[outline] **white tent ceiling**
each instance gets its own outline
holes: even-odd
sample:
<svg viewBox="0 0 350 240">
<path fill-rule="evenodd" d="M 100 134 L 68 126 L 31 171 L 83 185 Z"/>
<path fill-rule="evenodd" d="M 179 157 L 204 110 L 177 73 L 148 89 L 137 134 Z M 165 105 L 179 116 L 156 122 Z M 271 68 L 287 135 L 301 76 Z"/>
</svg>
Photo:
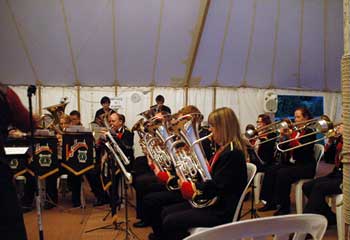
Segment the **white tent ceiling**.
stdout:
<svg viewBox="0 0 350 240">
<path fill-rule="evenodd" d="M 38 83 L 44 86 L 160 86 L 181 87 L 185 86 L 200 87 L 214 86 L 231 87 L 245 86 L 259 88 L 299 89 L 325 91 L 340 91 L 340 59 L 343 51 L 342 24 L 342 0 L 217 0 L 213 1 L 201 0 L 8 0 L 0 0 L 0 82 L 15 85 L 24 85 Z M 204 23 L 203 31 L 199 30 Z M 209 5 L 207 15 L 205 9 Z"/>
</svg>

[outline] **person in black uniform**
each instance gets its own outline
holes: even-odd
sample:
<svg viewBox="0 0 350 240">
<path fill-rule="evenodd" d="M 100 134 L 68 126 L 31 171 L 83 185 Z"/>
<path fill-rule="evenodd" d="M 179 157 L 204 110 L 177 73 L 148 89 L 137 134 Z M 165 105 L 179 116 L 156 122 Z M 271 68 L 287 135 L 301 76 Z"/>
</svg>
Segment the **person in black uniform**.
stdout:
<svg viewBox="0 0 350 240">
<path fill-rule="evenodd" d="M 133 147 L 134 143 L 134 133 L 129 130 L 125 125 L 125 117 L 123 114 L 115 113 L 117 112 L 112 112 L 109 118 L 109 122 L 111 129 L 111 133 L 117 143 L 126 156 L 130 162 L 129 166 L 125 166 L 128 171 L 130 171 L 130 166 L 131 164 L 134 160 L 134 151 Z M 115 196 L 111 196 L 109 197 L 117 203 L 120 202 L 119 197 L 118 190 L 118 186 L 119 184 L 116 184 L 116 194 Z M 117 183 L 120 179 L 120 174 L 115 175 L 115 183 Z M 112 193 L 112 189 L 108 189 L 110 190 L 110 196 Z"/>
<path fill-rule="evenodd" d="M 307 197 L 308 201 L 304 209 L 304 213 L 311 213 L 320 214 L 324 215 L 327 219 L 330 226 L 336 224 L 336 217 L 326 202 L 325 196 L 335 194 L 341 194 L 342 190 L 340 186 L 342 184 L 343 176 L 342 166 L 341 159 L 341 154 L 343 143 L 342 135 L 343 129 L 342 125 L 337 128 L 337 136 L 329 138 L 327 143 L 330 145 L 334 144 L 336 150 L 333 155 L 335 165 L 333 171 L 325 176 L 317 178 L 311 181 L 304 183 L 302 188 L 304 193 Z M 326 148 L 325 151 L 326 151 L 331 148 Z"/>
<path fill-rule="evenodd" d="M 316 162 L 314 158 L 314 143 L 312 143 L 288 152 L 287 161 L 281 163 L 266 170 L 262 185 L 261 198 L 267 202 L 267 204 L 257 210 L 262 211 L 276 210 L 278 204 L 279 206 L 278 211 L 273 214 L 276 215 L 290 214 L 290 196 L 291 185 L 301 179 L 306 178 L 313 178 L 315 174 Z M 288 149 L 315 140 L 316 138 L 315 134 L 300 138 L 302 136 L 313 132 L 313 129 L 307 127 L 304 121 L 311 119 L 311 114 L 306 107 L 298 107 L 294 113 L 297 130 L 281 130 L 281 142 L 288 139 L 295 139 L 292 141 L 281 145 L 281 149 Z"/>
<path fill-rule="evenodd" d="M 209 116 L 209 130 L 213 133 L 212 138 L 214 142 L 220 146 L 209 163 L 209 170 L 213 179 L 205 182 L 200 181 L 196 183 L 180 179 L 181 195 L 186 199 L 192 199 L 200 191 L 206 199 L 211 199 L 218 196 L 217 201 L 211 205 L 204 208 L 193 208 L 188 201 L 183 201 L 179 203 L 170 205 L 164 204 L 160 211 L 150 212 L 144 211 L 152 225 L 153 233 L 149 235 L 149 239 L 182 239 L 188 235 L 188 229 L 195 227 L 210 227 L 226 223 L 231 222 L 233 218 L 234 212 L 242 193 L 247 183 L 247 178 L 246 155 L 245 142 L 242 138 L 238 120 L 232 109 L 224 107 L 213 111 Z M 150 201 L 149 196 L 145 196 L 145 209 L 152 206 L 156 202 Z"/>
<path fill-rule="evenodd" d="M 251 129 L 253 131 L 259 131 L 255 133 L 258 135 L 250 140 L 250 143 L 247 148 L 250 161 L 257 166 L 257 172 L 264 172 L 268 168 L 275 164 L 274 155 L 276 139 L 276 133 L 270 129 L 272 128 L 265 127 L 272 123 L 269 115 L 265 114 L 259 114 L 257 121 L 257 127 L 252 129 L 251 128 L 251 125 L 248 125 L 246 130 Z"/>
<path fill-rule="evenodd" d="M 168 106 L 164 105 L 165 100 L 164 96 L 160 95 L 158 95 L 155 100 L 156 100 L 156 104 L 150 107 L 150 108 L 154 114 L 153 115 L 155 115 L 157 113 L 161 112 L 165 112 L 171 114 L 171 110 Z"/>
<path fill-rule="evenodd" d="M 7 137 L 7 131 L 10 124 L 23 131 L 28 131 L 30 128 L 29 114 L 25 107 L 24 107 L 16 93 L 10 88 L 5 86 L 0 83 L 0 161 L 0 233 L 1 239 L 8 240 L 22 240 L 27 239 L 22 213 L 17 197 L 16 191 L 12 181 L 13 177 L 10 172 L 10 169 L 8 165 L 4 160 L 5 156 L 4 143 Z"/>
<path fill-rule="evenodd" d="M 106 114 L 108 115 L 115 111 L 114 110 L 110 108 L 110 106 L 111 102 L 109 97 L 105 96 L 101 98 L 100 103 L 102 105 L 102 109 L 101 107 L 100 109 L 96 111 L 94 119 L 95 119 L 99 118 L 102 114 L 106 115 Z"/>
</svg>

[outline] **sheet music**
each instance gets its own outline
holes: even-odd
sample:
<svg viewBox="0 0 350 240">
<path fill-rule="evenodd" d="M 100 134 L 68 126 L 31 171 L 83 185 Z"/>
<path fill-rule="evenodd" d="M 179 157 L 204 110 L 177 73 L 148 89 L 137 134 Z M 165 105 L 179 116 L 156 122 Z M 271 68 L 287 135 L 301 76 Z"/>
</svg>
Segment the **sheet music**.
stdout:
<svg viewBox="0 0 350 240">
<path fill-rule="evenodd" d="M 8 155 L 23 155 L 28 151 L 29 147 L 5 147 L 5 154 Z"/>
</svg>

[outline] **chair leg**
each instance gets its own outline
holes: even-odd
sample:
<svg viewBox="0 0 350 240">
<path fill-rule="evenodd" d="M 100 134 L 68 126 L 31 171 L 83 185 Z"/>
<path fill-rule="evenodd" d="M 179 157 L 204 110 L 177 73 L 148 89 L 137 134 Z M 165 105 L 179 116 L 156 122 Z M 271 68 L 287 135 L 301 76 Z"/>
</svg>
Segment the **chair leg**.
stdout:
<svg viewBox="0 0 350 240">
<path fill-rule="evenodd" d="M 343 215 L 342 195 L 338 195 L 337 194 L 336 199 L 334 202 L 336 203 L 336 216 L 337 226 L 338 240 L 344 240 L 345 238 L 345 225 Z"/>
<path fill-rule="evenodd" d="M 303 194 L 302 189 L 303 181 L 300 181 L 296 184 L 295 189 L 295 196 L 296 206 L 296 210 L 297 214 L 302 214 L 303 212 Z"/>
<path fill-rule="evenodd" d="M 259 172 L 259 173 L 256 174 L 253 180 L 254 196 L 255 200 L 254 201 L 255 204 L 259 204 L 260 202 L 260 195 L 262 182 L 264 174 Z"/>
</svg>

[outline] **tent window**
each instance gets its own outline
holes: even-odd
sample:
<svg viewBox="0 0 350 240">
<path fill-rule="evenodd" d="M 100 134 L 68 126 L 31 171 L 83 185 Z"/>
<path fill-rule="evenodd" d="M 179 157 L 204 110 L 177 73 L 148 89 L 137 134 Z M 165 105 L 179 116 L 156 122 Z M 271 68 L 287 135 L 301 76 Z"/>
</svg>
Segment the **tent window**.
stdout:
<svg viewBox="0 0 350 240">
<path fill-rule="evenodd" d="M 313 116 L 314 117 L 318 117 L 324 114 L 324 97 L 322 96 L 306 96 L 284 95 L 278 95 L 278 107 L 277 111 L 275 115 L 276 120 L 279 120 L 285 118 L 294 119 L 294 110 L 298 107 L 303 106 L 308 108 Z"/>
</svg>

